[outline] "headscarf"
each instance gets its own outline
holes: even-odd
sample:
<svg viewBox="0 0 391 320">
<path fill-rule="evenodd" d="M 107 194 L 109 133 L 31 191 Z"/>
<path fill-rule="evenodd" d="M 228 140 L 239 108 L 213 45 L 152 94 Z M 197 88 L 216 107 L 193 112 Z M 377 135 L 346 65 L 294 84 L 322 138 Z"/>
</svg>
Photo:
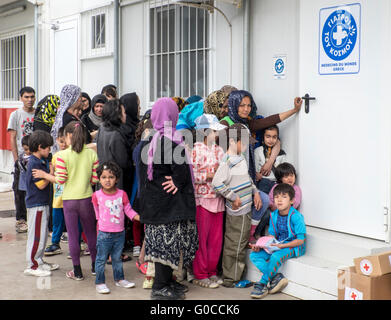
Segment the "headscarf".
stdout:
<svg viewBox="0 0 391 320">
<path fill-rule="evenodd" d="M 133 93 L 129 93 L 124 95 L 120 97 L 120 102 L 124 107 L 126 115 L 126 124 L 130 126 L 133 130 L 134 133 L 139 122 L 138 113 L 138 106 L 139 108 L 138 101 L 139 99 L 137 94 L 134 91 Z"/>
<path fill-rule="evenodd" d="M 87 99 L 89 103 L 89 107 L 87 109 L 83 110 L 81 115 L 80 118 L 85 114 L 89 114 L 92 107 L 92 104 L 90 96 L 85 92 L 83 92 L 81 93 L 82 97 L 83 97 Z"/>
<path fill-rule="evenodd" d="M 250 92 L 243 90 L 238 90 L 236 91 L 232 91 L 229 96 L 228 105 L 228 115 L 234 123 L 241 123 L 249 127 L 249 120 L 255 118 L 257 113 L 257 107 Z M 244 119 L 239 116 L 238 111 L 239 106 L 242 100 L 246 96 L 250 98 L 252 108 L 248 119 Z M 255 183 L 255 166 L 254 149 L 254 145 L 250 143 L 249 146 L 249 174 Z"/>
<path fill-rule="evenodd" d="M 48 126 L 49 130 L 53 126 L 56 116 L 60 100 L 58 96 L 56 95 L 46 95 L 42 100 L 38 102 L 38 106 L 36 112 L 35 111 L 34 121 L 40 122 Z"/>
<path fill-rule="evenodd" d="M 178 130 L 187 129 L 193 129 L 195 125 L 194 121 L 197 117 L 201 116 L 204 112 L 203 109 L 204 101 L 200 100 L 200 101 L 184 106 L 186 107 L 179 114 L 179 119 L 177 123 L 176 129 Z"/>
<path fill-rule="evenodd" d="M 79 99 L 81 93 L 81 89 L 75 85 L 66 85 L 61 89 L 60 100 L 60 105 L 58 109 L 56 117 L 50 133 L 55 142 L 57 137 L 58 131 L 62 126 L 63 122 L 63 116 L 66 111 Z M 51 149 L 54 154 L 58 149 L 56 142 Z"/>
<path fill-rule="evenodd" d="M 178 108 L 175 102 L 170 98 L 159 98 L 155 103 L 152 108 L 151 115 L 151 119 L 153 127 L 156 131 L 151 140 L 148 152 L 148 178 L 150 181 L 153 180 L 153 161 L 155 152 L 157 148 L 158 140 L 163 136 L 183 147 L 184 147 L 187 159 L 187 163 L 189 168 L 192 180 L 194 186 L 194 177 L 189 155 L 183 142 L 182 135 L 176 130 L 176 126 L 178 119 L 179 115 Z"/>
<path fill-rule="evenodd" d="M 219 90 L 221 90 L 229 95 L 232 91 L 236 91 L 239 90 L 235 87 L 230 85 L 225 85 Z"/>
<path fill-rule="evenodd" d="M 182 97 L 176 96 L 178 97 L 172 97 L 172 98 L 177 105 L 178 107 L 179 112 L 183 111 L 182 110 L 186 105 L 185 101 Z"/>
<path fill-rule="evenodd" d="M 202 97 L 198 95 L 192 95 L 194 96 L 190 96 L 187 100 L 186 98 L 185 104 L 188 105 L 186 104 L 191 104 L 199 101 L 202 100 Z"/>
<path fill-rule="evenodd" d="M 220 121 L 221 110 L 221 106 L 222 106 L 229 95 L 221 90 L 217 90 L 207 95 L 209 96 L 205 99 L 204 106 L 204 113 L 209 114 L 214 114 Z"/>
<path fill-rule="evenodd" d="M 94 123 L 95 126 L 99 127 L 100 125 L 103 121 L 101 115 L 100 117 L 95 114 L 95 109 L 94 111 L 95 106 L 97 103 L 101 103 L 105 104 L 108 101 L 106 96 L 101 94 L 98 94 L 93 97 L 91 104 L 91 109 L 88 116 L 90 120 Z"/>
</svg>

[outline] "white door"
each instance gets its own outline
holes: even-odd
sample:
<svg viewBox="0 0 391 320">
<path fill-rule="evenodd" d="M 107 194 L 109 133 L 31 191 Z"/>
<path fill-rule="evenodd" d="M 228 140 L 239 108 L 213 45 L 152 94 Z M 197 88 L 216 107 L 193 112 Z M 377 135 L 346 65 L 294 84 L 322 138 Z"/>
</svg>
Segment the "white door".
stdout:
<svg viewBox="0 0 391 320">
<path fill-rule="evenodd" d="M 78 85 L 79 73 L 78 43 L 78 36 L 77 21 L 74 20 L 57 24 L 57 28 L 54 32 L 52 39 L 53 50 L 52 75 L 52 89 L 56 95 L 60 95 L 61 90 L 64 85 L 69 84 Z"/>
<path fill-rule="evenodd" d="M 304 105 L 299 117 L 299 183 L 303 190 L 303 199 L 301 210 L 304 214 L 307 225 L 378 239 L 388 239 L 388 233 L 385 229 L 385 207 L 389 206 L 390 162 L 390 104 L 386 94 L 390 95 L 389 79 L 390 71 L 389 55 L 390 51 L 390 4 L 388 0 L 368 1 L 352 1 L 351 5 L 343 1 L 317 0 L 300 0 L 300 15 L 299 86 L 301 95 L 308 94 L 317 99 L 310 102 L 310 112 L 305 114 Z"/>
</svg>

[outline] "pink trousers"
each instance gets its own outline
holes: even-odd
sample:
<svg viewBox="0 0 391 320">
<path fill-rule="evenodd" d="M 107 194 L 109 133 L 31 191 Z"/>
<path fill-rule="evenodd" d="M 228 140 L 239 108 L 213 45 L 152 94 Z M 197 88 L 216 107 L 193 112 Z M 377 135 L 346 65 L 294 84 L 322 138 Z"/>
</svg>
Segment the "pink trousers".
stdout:
<svg viewBox="0 0 391 320">
<path fill-rule="evenodd" d="M 196 219 L 199 241 L 199 247 L 196 253 L 193 263 L 193 272 L 196 279 L 205 279 L 217 274 L 217 267 L 221 252 L 223 239 L 223 212 L 213 213 L 200 206 L 197 206 L 196 211 Z"/>
</svg>

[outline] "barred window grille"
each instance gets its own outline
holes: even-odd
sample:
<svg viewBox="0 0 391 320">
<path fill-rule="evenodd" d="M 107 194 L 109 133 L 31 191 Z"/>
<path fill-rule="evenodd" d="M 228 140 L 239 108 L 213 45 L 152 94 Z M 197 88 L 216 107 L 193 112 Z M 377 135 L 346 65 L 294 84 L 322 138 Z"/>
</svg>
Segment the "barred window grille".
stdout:
<svg viewBox="0 0 391 320">
<path fill-rule="evenodd" d="M 91 20 L 92 40 L 92 49 L 103 48 L 105 47 L 106 43 L 106 24 L 105 22 L 106 18 L 106 14 L 102 13 L 104 14 L 100 14 L 91 16 Z"/>
<path fill-rule="evenodd" d="M 150 101 L 155 101 L 157 98 L 171 96 L 180 96 L 185 98 L 194 95 L 206 96 L 208 92 L 210 51 L 210 16 L 207 10 L 175 4 L 175 1 L 157 1 L 149 0 L 149 67 L 150 72 L 149 77 L 149 81 Z"/>
<path fill-rule="evenodd" d="M 10 101 L 15 101 L 19 100 L 19 90 L 26 85 L 26 35 L 20 35 L 1 40 L 0 48 L 1 62 L 1 100 Z"/>
</svg>

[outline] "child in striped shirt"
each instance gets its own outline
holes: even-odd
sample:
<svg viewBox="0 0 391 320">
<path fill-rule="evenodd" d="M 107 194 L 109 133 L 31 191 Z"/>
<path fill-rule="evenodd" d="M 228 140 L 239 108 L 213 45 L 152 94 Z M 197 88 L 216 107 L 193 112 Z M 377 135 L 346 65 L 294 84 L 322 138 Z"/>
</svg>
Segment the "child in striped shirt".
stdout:
<svg viewBox="0 0 391 320">
<path fill-rule="evenodd" d="M 226 219 L 222 266 L 223 266 L 223 286 L 232 287 L 236 281 L 241 280 L 245 267 L 245 255 L 246 249 L 250 235 L 251 221 L 251 213 L 253 198 L 256 209 L 259 210 L 262 204 L 258 191 L 256 187 L 248 173 L 248 167 L 245 159 L 242 154 L 248 148 L 250 136 L 247 128 L 240 124 L 234 124 L 228 128 L 227 140 L 228 150 L 221 162 L 219 167 L 216 172 L 212 181 L 212 185 L 216 193 L 220 194 L 226 198 Z"/>
</svg>

